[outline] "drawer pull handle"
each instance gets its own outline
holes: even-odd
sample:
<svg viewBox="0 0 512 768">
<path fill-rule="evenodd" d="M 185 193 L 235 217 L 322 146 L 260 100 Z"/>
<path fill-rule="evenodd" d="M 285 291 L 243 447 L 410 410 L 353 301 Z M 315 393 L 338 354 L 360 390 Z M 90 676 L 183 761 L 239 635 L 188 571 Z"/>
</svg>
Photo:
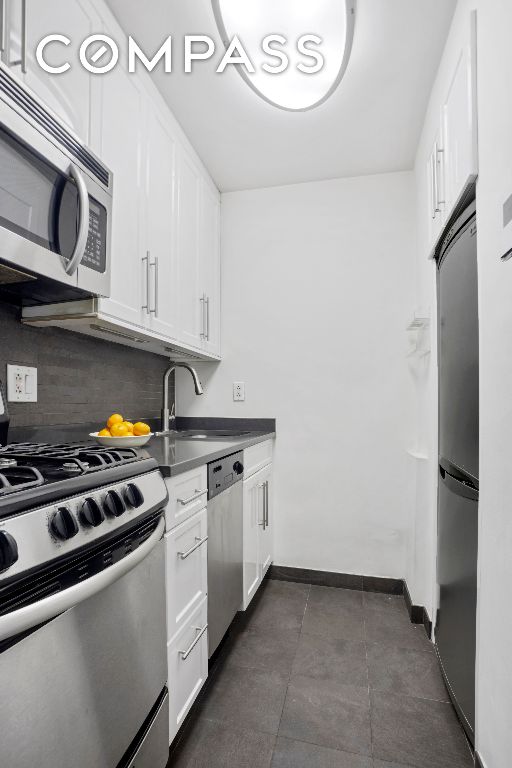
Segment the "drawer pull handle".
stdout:
<svg viewBox="0 0 512 768">
<path fill-rule="evenodd" d="M 203 538 L 199 537 L 195 537 L 196 544 L 195 544 L 188 550 L 184 552 L 178 552 L 177 555 L 183 560 L 187 559 L 191 554 L 204 544 L 208 540 L 208 536 Z"/>
<path fill-rule="evenodd" d="M 209 627 L 207 623 L 203 628 L 195 627 L 195 631 L 199 633 L 195 638 L 189 647 L 186 651 L 178 651 L 179 655 L 181 656 L 182 660 L 186 660 L 200 640 Z"/>
<path fill-rule="evenodd" d="M 178 498 L 177 501 L 183 506 L 188 504 L 194 501 L 204 494 L 207 493 L 207 489 L 199 490 L 196 489 L 193 495 L 185 499 Z"/>
</svg>

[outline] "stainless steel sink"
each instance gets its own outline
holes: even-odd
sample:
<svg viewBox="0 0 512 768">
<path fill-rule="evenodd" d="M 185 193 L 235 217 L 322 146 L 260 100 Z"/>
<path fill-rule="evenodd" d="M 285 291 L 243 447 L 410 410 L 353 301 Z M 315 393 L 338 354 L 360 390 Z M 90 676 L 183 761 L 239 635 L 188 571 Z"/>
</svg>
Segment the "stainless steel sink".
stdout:
<svg viewBox="0 0 512 768">
<path fill-rule="evenodd" d="M 166 432 L 156 432 L 156 436 L 168 436 L 177 439 L 225 439 L 243 436 L 251 433 L 250 430 L 241 431 L 237 430 L 227 430 L 213 430 L 209 431 L 191 430 L 170 430 Z"/>
</svg>

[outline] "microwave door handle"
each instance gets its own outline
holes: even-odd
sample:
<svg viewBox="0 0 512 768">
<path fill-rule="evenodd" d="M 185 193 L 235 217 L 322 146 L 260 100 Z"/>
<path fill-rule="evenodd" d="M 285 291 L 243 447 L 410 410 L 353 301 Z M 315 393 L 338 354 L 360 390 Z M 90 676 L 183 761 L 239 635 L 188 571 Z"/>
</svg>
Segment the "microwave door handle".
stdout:
<svg viewBox="0 0 512 768">
<path fill-rule="evenodd" d="M 71 177 L 75 182 L 78 190 L 79 210 L 78 208 L 79 219 L 77 239 L 73 253 L 68 263 L 63 258 L 64 267 L 67 274 L 71 275 L 75 273 L 85 253 L 89 230 L 89 198 L 86 183 L 79 169 L 72 163 L 69 172 Z"/>
</svg>

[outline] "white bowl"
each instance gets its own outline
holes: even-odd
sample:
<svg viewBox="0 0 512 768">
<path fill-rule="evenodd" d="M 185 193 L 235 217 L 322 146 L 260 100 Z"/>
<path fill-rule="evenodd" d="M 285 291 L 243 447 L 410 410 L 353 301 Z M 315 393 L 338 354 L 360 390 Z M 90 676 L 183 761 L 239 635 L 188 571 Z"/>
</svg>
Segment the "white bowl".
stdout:
<svg viewBox="0 0 512 768">
<path fill-rule="evenodd" d="M 105 436 L 99 436 L 98 432 L 94 432 L 89 434 L 96 442 L 105 447 L 108 447 L 113 449 L 126 447 L 127 448 L 135 448 L 145 446 L 154 434 L 155 433 L 149 433 L 148 435 L 140 436 L 125 436 L 121 437 Z"/>
</svg>

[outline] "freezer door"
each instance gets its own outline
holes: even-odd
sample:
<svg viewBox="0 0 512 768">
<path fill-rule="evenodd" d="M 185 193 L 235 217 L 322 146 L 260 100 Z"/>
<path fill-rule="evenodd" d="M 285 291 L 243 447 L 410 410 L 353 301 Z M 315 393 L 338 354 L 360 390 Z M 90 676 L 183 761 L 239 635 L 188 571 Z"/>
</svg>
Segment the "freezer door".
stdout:
<svg viewBox="0 0 512 768">
<path fill-rule="evenodd" d="M 478 479 L 478 443 L 479 429 L 478 416 L 479 382 L 478 307 L 476 223 L 474 217 L 465 226 L 441 257 L 439 265 L 438 276 L 439 346 L 439 444 L 440 456 L 474 478 Z"/>
<path fill-rule="evenodd" d="M 435 632 L 436 648 L 449 691 L 469 738 L 473 742 L 475 708 L 475 660 L 476 638 L 478 504 L 478 492 L 440 468 L 439 488 L 437 577 L 439 592 L 439 604 Z"/>
</svg>

